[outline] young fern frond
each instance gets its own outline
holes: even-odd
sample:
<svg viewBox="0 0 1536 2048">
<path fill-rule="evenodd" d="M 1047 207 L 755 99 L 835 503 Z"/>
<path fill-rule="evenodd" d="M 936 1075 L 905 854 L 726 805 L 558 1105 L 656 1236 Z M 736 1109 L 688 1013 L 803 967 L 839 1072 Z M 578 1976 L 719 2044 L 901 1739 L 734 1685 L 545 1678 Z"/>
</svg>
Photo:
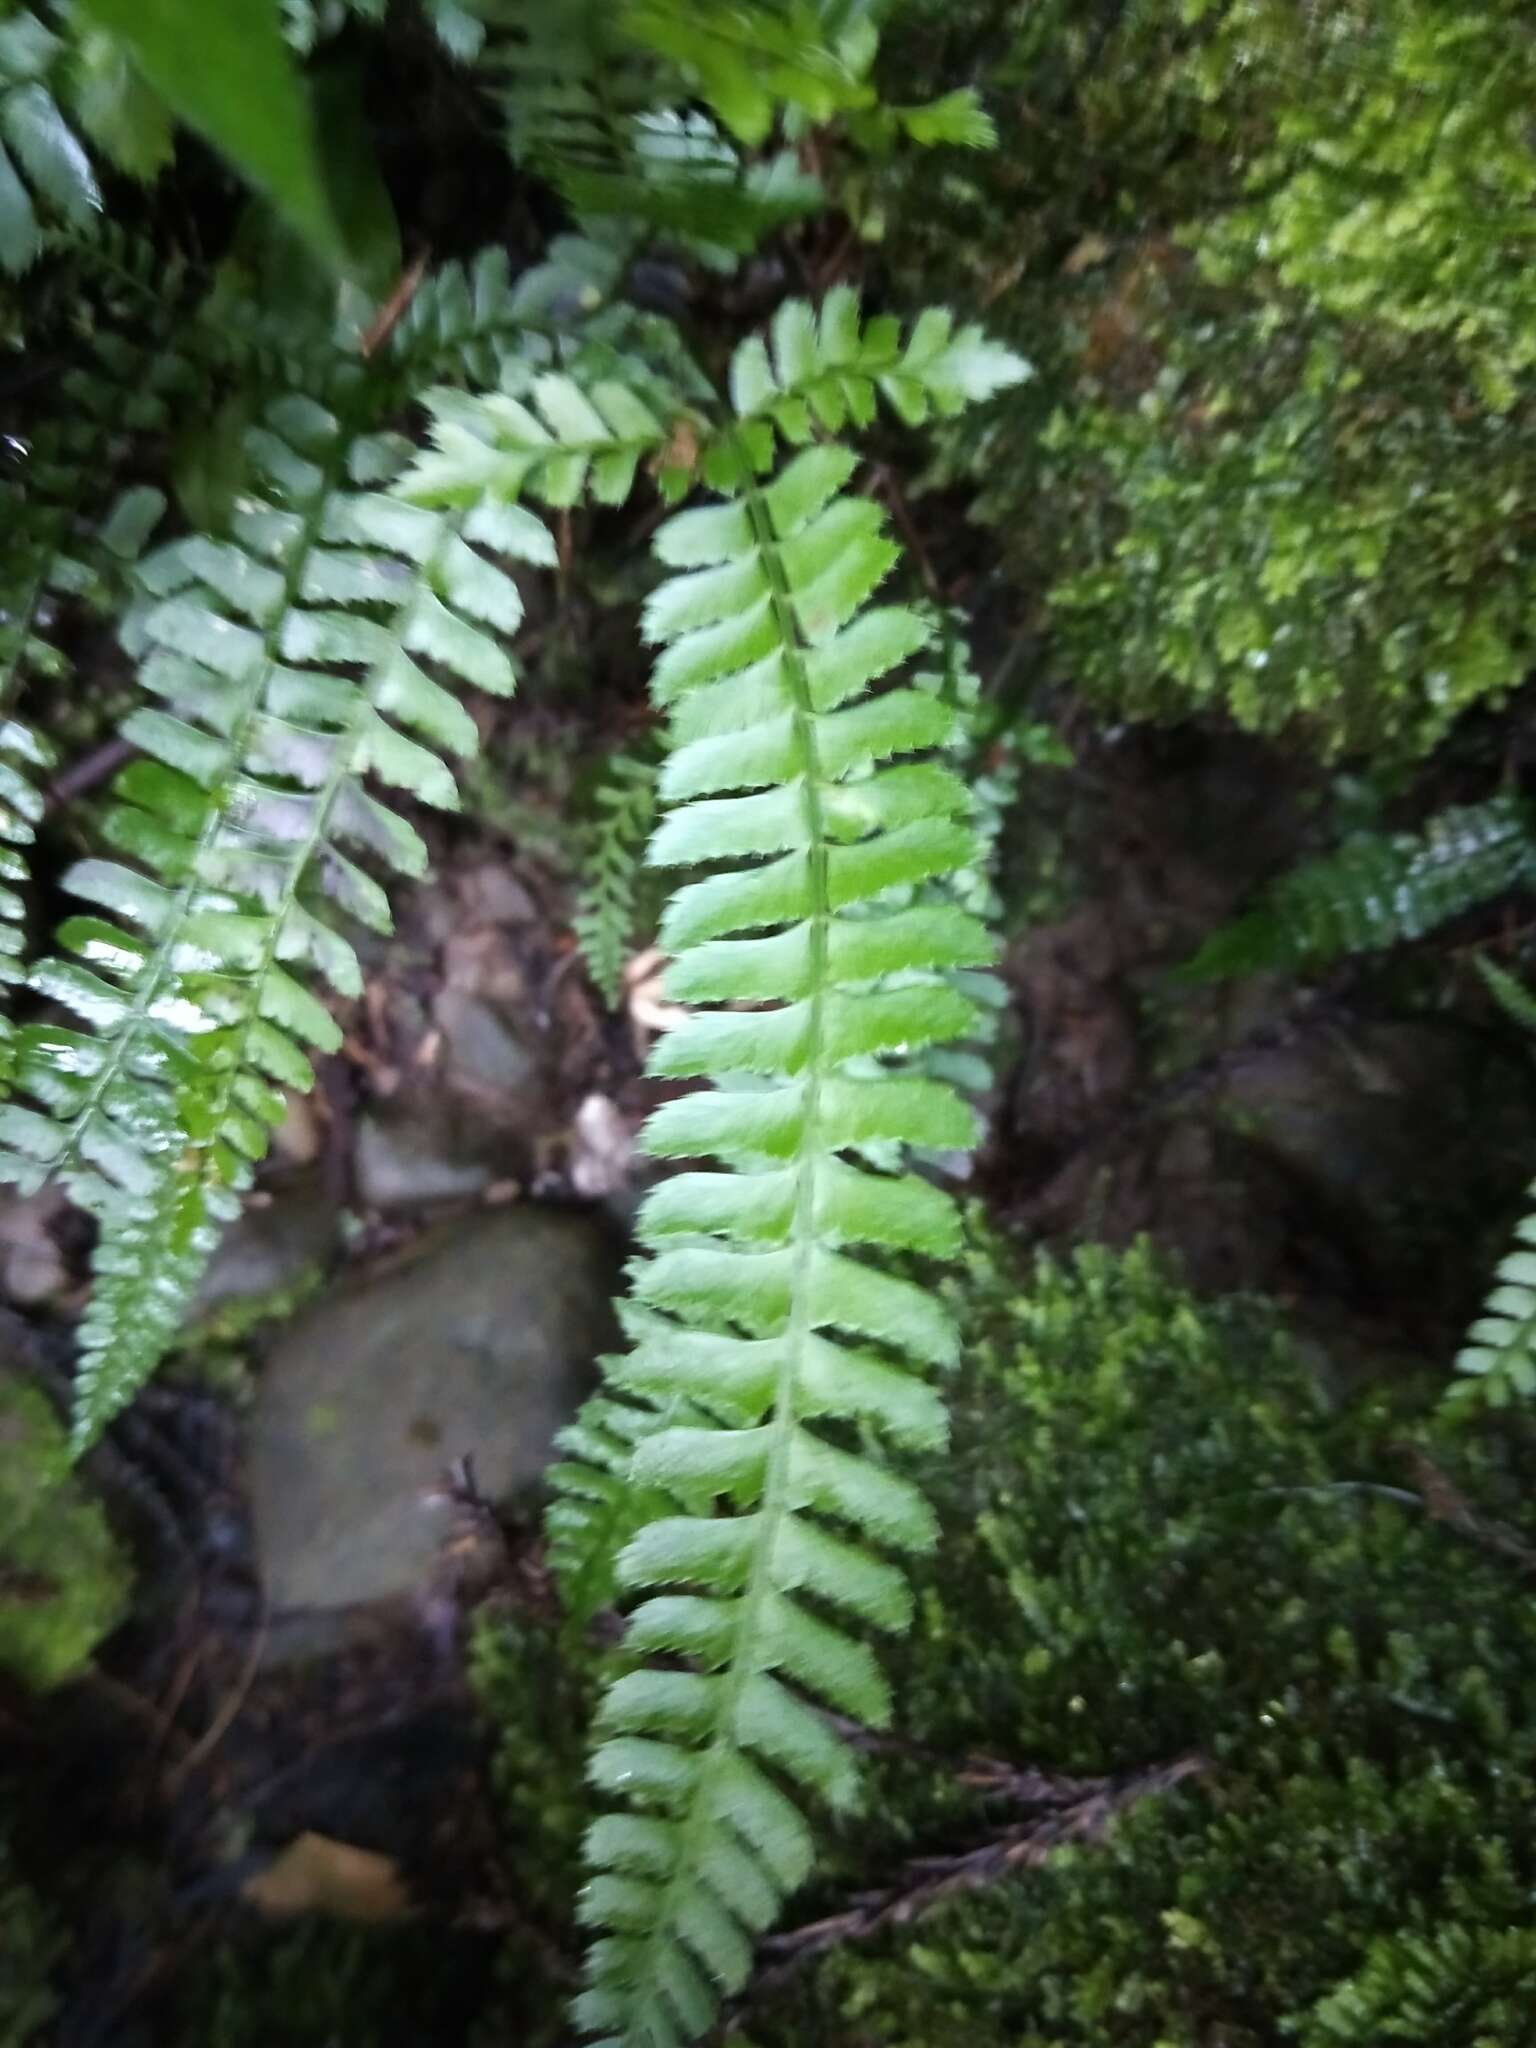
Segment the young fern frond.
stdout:
<svg viewBox="0 0 1536 2048">
<path fill-rule="evenodd" d="M 1450 808 L 1434 816 L 1419 833 L 1360 834 L 1335 852 L 1300 864 L 1271 884 L 1257 908 L 1217 929 L 1179 972 L 1181 980 L 1206 981 L 1254 973 L 1323 967 L 1338 959 L 1411 941 L 1510 889 L 1529 886 L 1536 878 L 1536 835 L 1529 806 L 1514 798 L 1498 797 L 1481 804 Z"/>
<path fill-rule="evenodd" d="M 858 1773 L 818 1708 L 879 1723 L 889 1711 L 886 1684 L 855 1627 L 900 1628 L 909 1599 L 891 1554 L 922 1550 L 933 1538 L 927 1506 L 875 1446 L 934 1449 L 944 1438 L 943 1405 L 923 1375 L 954 1360 L 955 1332 L 931 1292 L 882 1268 L 880 1254 L 950 1256 L 960 1233 L 953 1201 L 920 1177 L 871 1165 L 874 1146 L 966 1147 L 975 1122 L 949 1086 L 891 1065 L 973 1028 L 975 1008 L 945 977 L 991 959 L 987 927 L 953 903 L 917 903 L 910 893 L 976 859 L 965 784 L 931 755 L 954 736 L 953 708 L 910 686 L 870 693 L 930 639 L 916 611 L 869 601 L 898 558 L 877 506 L 846 493 L 856 458 L 812 427 L 867 416 L 881 390 L 911 419 L 1017 380 L 1024 366 L 978 334 L 928 314 L 905 343 L 893 321 L 861 326 L 851 294 L 837 292 L 821 315 L 792 304 L 732 364 L 733 422 L 695 430 L 700 471 L 717 500 L 664 523 L 654 546 L 673 575 L 648 600 L 643 628 L 662 647 L 651 688 L 671 727 L 654 861 L 716 871 L 676 892 L 661 925 L 672 998 L 700 1008 L 657 1045 L 654 1073 L 712 1083 L 659 1109 L 644 1137 L 655 1156 L 702 1163 L 657 1186 L 642 1208 L 624 1355 L 612 1360 L 585 1500 L 614 1505 L 614 1480 L 677 1505 L 636 1533 L 618 1561 L 619 1583 L 640 1597 L 626 1642 L 633 1655 L 685 1660 L 685 1668 L 630 1670 L 604 1700 L 593 1778 L 639 1810 L 596 1822 L 582 1916 L 600 1930 L 578 2019 L 609 2045 L 668 2048 L 697 2036 L 748 1970 L 753 1940 L 810 1867 L 811 1839 L 800 1801 L 851 1802 Z M 408 494 L 447 503 L 530 490 L 564 503 L 588 473 L 600 498 L 628 488 L 636 450 L 619 436 L 622 407 L 594 390 L 584 412 L 562 405 L 559 437 L 513 400 L 436 405 L 435 446 L 404 482 Z M 559 1481 L 561 1540 L 581 1536 L 580 1481 L 568 1468 Z M 688 1423 L 666 1413 L 679 1400 L 700 1412 Z M 800 451 L 777 467 L 780 434 Z"/>
<path fill-rule="evenodd" d="M 610 1008 L 619 1002 L 624 968 L 634 946 L 638 884 L 644 849 L 655 819 L 657 770 L 653 762 L 620 753 L 612 758 L 597 796 L 597 813 L 584 866 L 587 878 L 574 921 L 576 940 L 594 982 Z"/>
</svg>

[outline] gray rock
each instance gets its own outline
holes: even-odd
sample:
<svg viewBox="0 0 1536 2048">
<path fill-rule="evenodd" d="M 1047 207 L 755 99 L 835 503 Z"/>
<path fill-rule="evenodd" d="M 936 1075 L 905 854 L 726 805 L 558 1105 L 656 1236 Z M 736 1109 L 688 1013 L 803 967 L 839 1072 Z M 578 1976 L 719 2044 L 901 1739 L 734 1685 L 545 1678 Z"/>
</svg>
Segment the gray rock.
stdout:
<svg viewBox="0 0 1536 2048">
<path fill-rule="evenodd" d="M 389 1211 L 472 1197 L 487 1187 L 495 1176 L 490 1160 L 467 1147 L 446 1110 L 423 1108 L 417 1113 L 369 1114 L 357 1126 L 354 1154 L 354 1174 L 358 1198 L 364 1207 Z"/>
<path fill-rule="evenodd" d="M 312 1265 L 325 1263 L 338 1246 L 339 1218 L 317 1172 L 308 1172 L 282 1181 L 260 1198 L 248 1202 L 241 1215 L 223 1237 L 196 1297 L 192 1320 L 233 1300 L 274 1295 L 288 1288 Z"/>
<path fill-rule="evenodd" d="M 497 1103 L 537 1090 L 539 1067 L 536 1058 L 489 1003 L 458 988 L 444 988 L 434 1004 L 434 1016 L 444 1038 L 443 1066 L 446 1087 L 490 1098 Z"/>
<path fill-rule="evenodd" d="M 478 1481 L 489 1497 L 504 1498 L 535 1481 L 549 1460 L 554 1434 L 572 1415 L 592 1383 L 594 1358 L 612 1339 L 610 1296 L 618 1265 L 608 1234 L 587 1216 L 522 1204 L 442 1227 L 395 1267 L 347 1282 L 296 1320 L 269 1357 L 260 1382 L 252 1428 L 251 1477 L 258 1546 L 272 1608 L 341 1608 L 411 1592 L 429 1573 L 444 1530 L 445 1510 L 428 1499 L 453 1459 L 472 1453 Z"/>
</svg>

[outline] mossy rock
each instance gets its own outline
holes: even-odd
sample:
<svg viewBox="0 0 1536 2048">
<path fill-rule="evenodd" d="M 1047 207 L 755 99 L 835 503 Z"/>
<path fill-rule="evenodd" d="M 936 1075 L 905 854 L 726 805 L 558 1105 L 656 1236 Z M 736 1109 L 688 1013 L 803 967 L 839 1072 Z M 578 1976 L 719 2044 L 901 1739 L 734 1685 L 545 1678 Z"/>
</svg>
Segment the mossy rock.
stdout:
<svg viewBox="0 0 1536 2048">
<path fill-rule="evenodd" d="M 131 1584 L 131 1571 L 101 1508 L 68 1466 L 66 1435 L 47 1399 L 37 1390 L 0 1371 L 0 1667 L 36 1690 L 47 1690 L 77 1675 L 126 1610 Z"/>
</svg>

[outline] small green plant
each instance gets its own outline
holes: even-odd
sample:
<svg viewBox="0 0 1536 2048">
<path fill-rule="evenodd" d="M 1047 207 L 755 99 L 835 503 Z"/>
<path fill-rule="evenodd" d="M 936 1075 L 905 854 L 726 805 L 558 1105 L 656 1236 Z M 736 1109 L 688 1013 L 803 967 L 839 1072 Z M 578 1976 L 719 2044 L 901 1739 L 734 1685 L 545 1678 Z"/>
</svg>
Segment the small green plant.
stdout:
<svg viewBox="0 0 1536 2048">
<path fill-rule="evenodd" d="M 575 920 L 576 936 L 591 976 L 610 1008 L 618 1005 L 624 966 L 635 949 L 638 888 L 643 876 L 643 851 L 656 821 L 656 764 L 630 754 L 617 754 L 610 759 L 597 793 L 595 819 L 583 870 L 586 878 Z"/>
<path fill-rule="evenodd" d="M 0 1814 L 0 2048 L 34 2048 L 59 2006 L 57 1972 L 68 1951 L 69 1941 L 51 1908 L 16 1867 L 12 1849 L 12 1832 L 7 1816 Z"/>
<path fill-rule="evenodd" d="M 0 1667 L 40 1691 L 75 1677 L 125 1611 L 130 1584 L 129 1568 L 99 1506 L 68 1469 L 67 1438 L 45 1397 L 34 1388 L 0 1372 Z"/>
</svg>

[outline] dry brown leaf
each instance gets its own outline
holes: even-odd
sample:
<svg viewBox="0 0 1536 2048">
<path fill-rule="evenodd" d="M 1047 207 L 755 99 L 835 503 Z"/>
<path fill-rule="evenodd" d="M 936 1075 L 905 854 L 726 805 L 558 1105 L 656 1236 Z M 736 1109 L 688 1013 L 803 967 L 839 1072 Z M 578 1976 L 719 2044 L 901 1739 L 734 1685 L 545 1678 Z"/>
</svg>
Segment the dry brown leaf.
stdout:
<svg viewBox="0 0 1536 2048">
<path fill-rule="evenodd" d="M 378 1923 L 399 1920 L 413 1910 L 394 1859 L 308 1830 L 289 1843 L 270 1864 L 243 1884 L 242 1897 L 259 1911 L 275 1918 L 314 1912 L 356 1923 Z"/>
</svg>

